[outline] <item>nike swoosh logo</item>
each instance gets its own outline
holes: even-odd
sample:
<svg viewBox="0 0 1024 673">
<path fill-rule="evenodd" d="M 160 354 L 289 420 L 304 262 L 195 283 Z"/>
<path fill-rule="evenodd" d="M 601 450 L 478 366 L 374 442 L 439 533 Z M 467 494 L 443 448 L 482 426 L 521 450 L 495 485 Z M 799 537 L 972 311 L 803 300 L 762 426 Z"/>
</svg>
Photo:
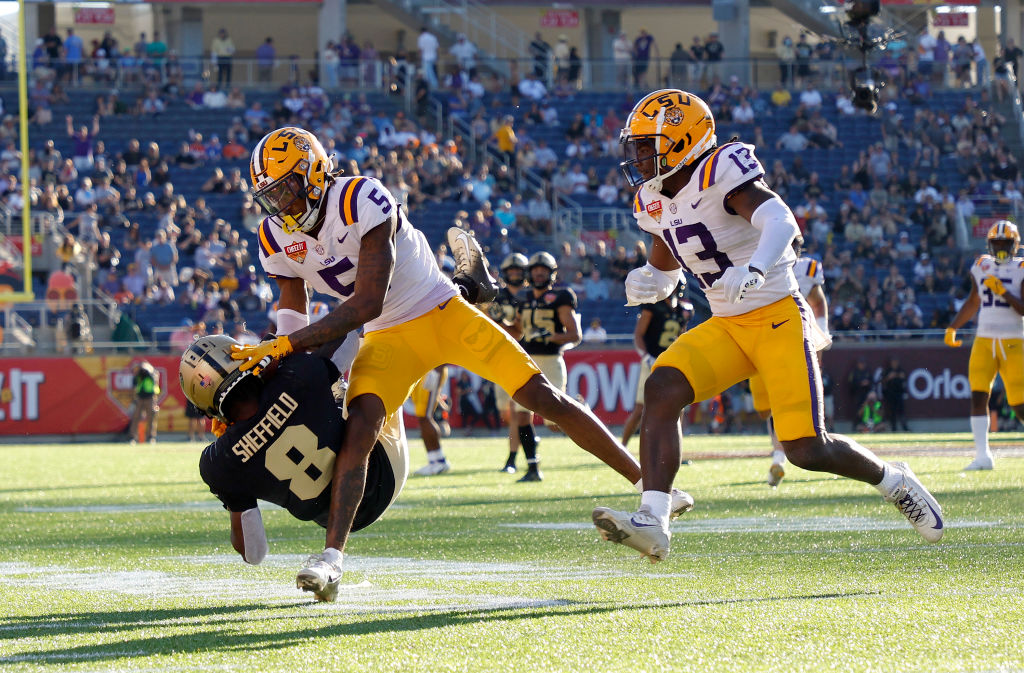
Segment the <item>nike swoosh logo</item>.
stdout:
<svg viewBox="0 0 1024 673">
<path fill-rule="evenodd" d="M 648 524 L 639 522 L 633 517 L 631 517 L 630 521 L 632 525 L 638 528 L 656 527 L 656 524 Z"/>
<path fill-rule="evenodd" d="M 925 503 L 928 507 L 936 521 L 936 525 L 932 527 L 935 530 L 941 530 L 943 527 L 943 521 L 941 516 L 929 503 Z"/>
<path fill-rule="evenodd" d="M 456 240 L 461 241 L 465 249 L 467 259 L 471 257 L 471 249 L 469 245 L 469 240 L 467 234 L 463 233 L 458 235 Z"/>
<path fill-rule="evenodd" d="M 345 232 L 347 233 L 343 236 L 337 239 L 338 244 L 342 244 L 347 238 L 350 232 Z"/>
<path fill-rule="evenodd" d="M 449 298 L 449 299 L 442 303 L 438 305 L 438 309 L 440 310 L 444 310 L 450 302 L 452 298 Z"/>
<path fill-rule="evenodd" d="M 789 322 L 789 318 L 785 320 L 778 323 L 772 323 L 772 329 L 776 329 L 786 323 Z"/>
<path fill-rule="evenodd" d="M 691 206 L 694 210 L 698 207 L 702 200 L 702 197 L 695 202 L 691 203 Z"/>
</svg>

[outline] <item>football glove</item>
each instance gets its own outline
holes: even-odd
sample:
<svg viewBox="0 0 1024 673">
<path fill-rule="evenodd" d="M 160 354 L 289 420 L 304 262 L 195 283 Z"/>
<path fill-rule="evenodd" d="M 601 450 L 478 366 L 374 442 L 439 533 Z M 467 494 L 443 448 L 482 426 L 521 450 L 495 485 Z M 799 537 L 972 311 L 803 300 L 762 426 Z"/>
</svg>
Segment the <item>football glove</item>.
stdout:
<svg viewBox="0 0 1024 673">
<path fill-rule="evenodd" d="M 681 275 L 681 268 L 666 272 L 661 270 L 648 263 L 644 266 L 634 269 L 628 273 L 624 283 L 627 300 L 627 306 L 655 303 L 668 297 L 676 287 Z"/>
<path fill-rule="evenodd" d="M 749 265 L 728 267 L 722 276 L 712 285 L 712 289 L 719 288 L 724 290 L 726 302 L 737 303 L 743 300 L 747 293 L 759 289 L 765 282 L 765 276 L 763 272 Z"/>
<path fill-rule="evenodd" d="M 963 342 L 956 337 L 956 329 L 951 327 L 946 329 L 944 339 L 945 344 L 950 347 L 960 347 Z"/>
<path fill-rule="evenodd" d="M 1007 291 L 1007 289 L 1002 281 L 997 277 L 993 275 L 987 275 L 983 281 L 983 285 L 994 293 L 995 295 L 1000 296 L 1004 295 Z"/>
<path fill-rule="evenodd" d="M 259 367 L 252 373 L 257 374 L 274 360 L 278 360 L 294 352 L 288 335 L 278 337 L 271 341 L 262 342 L 254 346 L 246 346 L 232 345 L 231 358 L 237 360 L 244 360 L 240 367 L 241 372 L 254 368 Z"/>
<path fill-rule="evenodd" d="M 532 343 L 547 344 L 549 341 L 552 334 L 549 330 L 542 328 L 532 332 L 528 341 Z"/>
<path fill-rule="evenodd" d="M 225 423 L 217 419 L 212 419 L 211 426 L 211 431 L 213 435 L 217 438 L 221 437 L 226 431 L 229 426 Z"/>
</svg>

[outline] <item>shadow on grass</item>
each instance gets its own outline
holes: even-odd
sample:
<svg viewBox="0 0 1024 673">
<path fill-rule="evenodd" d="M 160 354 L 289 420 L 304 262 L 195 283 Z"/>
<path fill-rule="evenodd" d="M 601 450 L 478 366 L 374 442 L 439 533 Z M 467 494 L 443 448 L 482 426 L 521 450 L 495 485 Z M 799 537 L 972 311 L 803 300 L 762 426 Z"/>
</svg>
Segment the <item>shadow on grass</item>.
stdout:
<svg viewBox="0 0 1024 673">
<path fill-rule="evenodd" d="M 324 617 L 331 614 L 318 610 L 314 613 L 306 613 L 309 603 L 282 605 L 255 604 L 220 607 L 66 613 L 0 619 L 0 640 L 89 633 L 102 634 L 107 643 L 74 647 L 61 646 L 0 656 L 0 664 L 21 662 L 48 663 L 86 660 L 91 661 L 117 660 L 158 655 L 188 655 L 209 652 L 229 652 L 271 650 L 306 644 L 327 636 L 351 636 L 418 631 L 485 622 L 511 622 L 552 617 L 586 616 L 625 611 L 653 611 L 677 608 L 798 601 L 834 600 L 879 595 L 875 590 L 854 592 L 742 597 L 638 604 L 567 601 L 555 606 L 432 611 L 428 608 L 410 608 L 415 614 L 368 615 L 366 620 L 353 621 L 351 615 L 339 612 L 338 617 L 350 621 L 324 626 Z M 316 626 L 271 633 L 252 633 L 251 629 L 262 619 L 300 619 L 305 617 L 315 619 Z M 132 632 L 164 626 L 179 632 L 174 635 L 132 638 Z M 253 618 L 242 622 L 229 617 L 245 612 Z M 194 631 L 185 636 L 180 633 L 194 619 Z M 245 632 L 228 632 L 232 624 Z"/>
</svg>

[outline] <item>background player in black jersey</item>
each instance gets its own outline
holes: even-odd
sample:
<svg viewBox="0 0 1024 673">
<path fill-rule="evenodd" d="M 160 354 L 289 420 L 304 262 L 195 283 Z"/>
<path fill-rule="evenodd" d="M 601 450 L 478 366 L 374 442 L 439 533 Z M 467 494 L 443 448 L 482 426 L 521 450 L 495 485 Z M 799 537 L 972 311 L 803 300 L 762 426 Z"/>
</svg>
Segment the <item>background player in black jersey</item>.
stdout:
<svg viewBox="0 0 1024 673">
<path fill-rule="evenodd" d="M 501 278 L 501 286 L 494 301 L 487 306 L 486 312 L 491 319 L 517 339 L 521 338 L 521 332 L 513 332 L 519 307 L 523 300 L 526 284 L 526 274 L 529 261 L 523 253 L 510 253 L 500 264 Z M 495 386 L 496 404 L 503 420 L 509 426 L 509 454 L 505 464 L 500 471 L 508 473 L 516 473 L 515 463 L 520 442 L 516 411 L 511 398 L 500 386 Z"/>
<path fill-rule="evenodd" d="M 257 500 L 263 500 L 281 506 L 298 519 L 327 525 L 335 458 L 340 449 L 345 426 L 342 409 L 336 405 L 330 388 L 338 378 L 338 370 L 330 360 L 311 353 L 296 353 L 254 375 L 251 370 L 240 371 L 241 361 L 231 359 L 231 346 L 239 343 L 224 334 L 199 338 L 182 355 L 178 379 L 188 400 L 208 416 L 228 425 L 223 434 L 203 450 L 200 459 L 200 475 L 230 514 L 232 547 L 250 564 L 259 564 L 267 553 L 268 544 Z M 408 474 L 408 450 L 400 410 L 386 422 L 368 461 L 366 486 L 351 530 L 362 529 L 377 520 L 399 495 Z M 340 578 L 321 587 L 314 577 L 306 577 L 303 570 L 297 577 L 297 587 L 313 591 L 318 600 L 332 601 L 337 594 Z"/>
<path fill-rule="evenodd" d="M 622 442 L 625 447 L 639 426 L 644 406 L 644 385 L 651 372 L 651 366 L 656 358 L 685 330 L 693 314 L 693 305 L 684 299 L 685 284 L 680 284 L 676 292 L 660 302 L 641 305 L 633 336 L 633 343 L 641 358 L 641 367 L 634 408 L 624 425 Z"/>
<path fill-rule="evenodd" d="M 558 263 L 550 253 L 541 250 L 529 258 L 527 271 L 530 287 L 518 309 L 517 321 L 512 333 L 521 332 L 523 347 L 553 385 L 564 392 L 566 385 L 566 366 L 561 352 L 581 342 L 580 318 L 576 311 L 578 301 L 575 294 L 570 288 L 554 288 Z M 528 471 L 519 481 L 540 481 L 542 477 L 536 452 L 537 441 L 532 421 L 533 413 L 520 405 L 516 405 L 520 441 L 527 459 Z"/>
</svg>

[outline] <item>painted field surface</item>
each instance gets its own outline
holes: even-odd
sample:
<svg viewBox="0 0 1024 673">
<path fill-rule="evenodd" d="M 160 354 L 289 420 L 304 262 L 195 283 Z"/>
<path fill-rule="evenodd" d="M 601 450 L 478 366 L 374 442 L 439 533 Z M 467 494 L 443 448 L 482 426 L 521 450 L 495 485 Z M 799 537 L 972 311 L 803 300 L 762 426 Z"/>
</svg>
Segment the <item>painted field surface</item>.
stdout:
<svg viewBox="0 0 1024 673">
<path fill-rule="evenodd" d="M 508 450 L 505 439 L 448 439 L 444 446 L 454 469 L 443 476 L 411 478 L 397 504 L 377 523 L 350 538 L 343 587 L 336 603 L 320 604 L 294 588 L 294 575 L 308 554 L 322 549 L 322 530 L 271 507 L 263 512 L 272 550 L 262 566 L 246 566 L 228 544 L 228 517 L 198 478 L 199 445 L 167 443 L 135 447 L 120 444 L 0 445 L 0 671 L 310 671 L 697 671 L 901 671 L 1024 671 L 1024 435 L 994 434 L 995 471 L 962 472 L 972 453 L 968 435 L 874 435 L 868 443 L 887 459 L 906 459 L 943 505 L 948 530 L 941 543 L 929 546 L 871 486 L 791 467 L 778 490 L 766 486 L 766 437 L 688 437 L 683 448 L 694 462 L 681 468 L 676 484 L 696 497 L 696 508 L 675 523 L 670 559 L 652 567 L 627 548 L 601 541 L 589 518 L 596 504 L 634 510 L 640 499 L 629 484 L 564 438 L 546 437 L 540 444 L 545 481 L 521 484 L 499 471 Z M 412 439 L 413 469 L 425 461 L 421 442 Z"/>
</svg>

